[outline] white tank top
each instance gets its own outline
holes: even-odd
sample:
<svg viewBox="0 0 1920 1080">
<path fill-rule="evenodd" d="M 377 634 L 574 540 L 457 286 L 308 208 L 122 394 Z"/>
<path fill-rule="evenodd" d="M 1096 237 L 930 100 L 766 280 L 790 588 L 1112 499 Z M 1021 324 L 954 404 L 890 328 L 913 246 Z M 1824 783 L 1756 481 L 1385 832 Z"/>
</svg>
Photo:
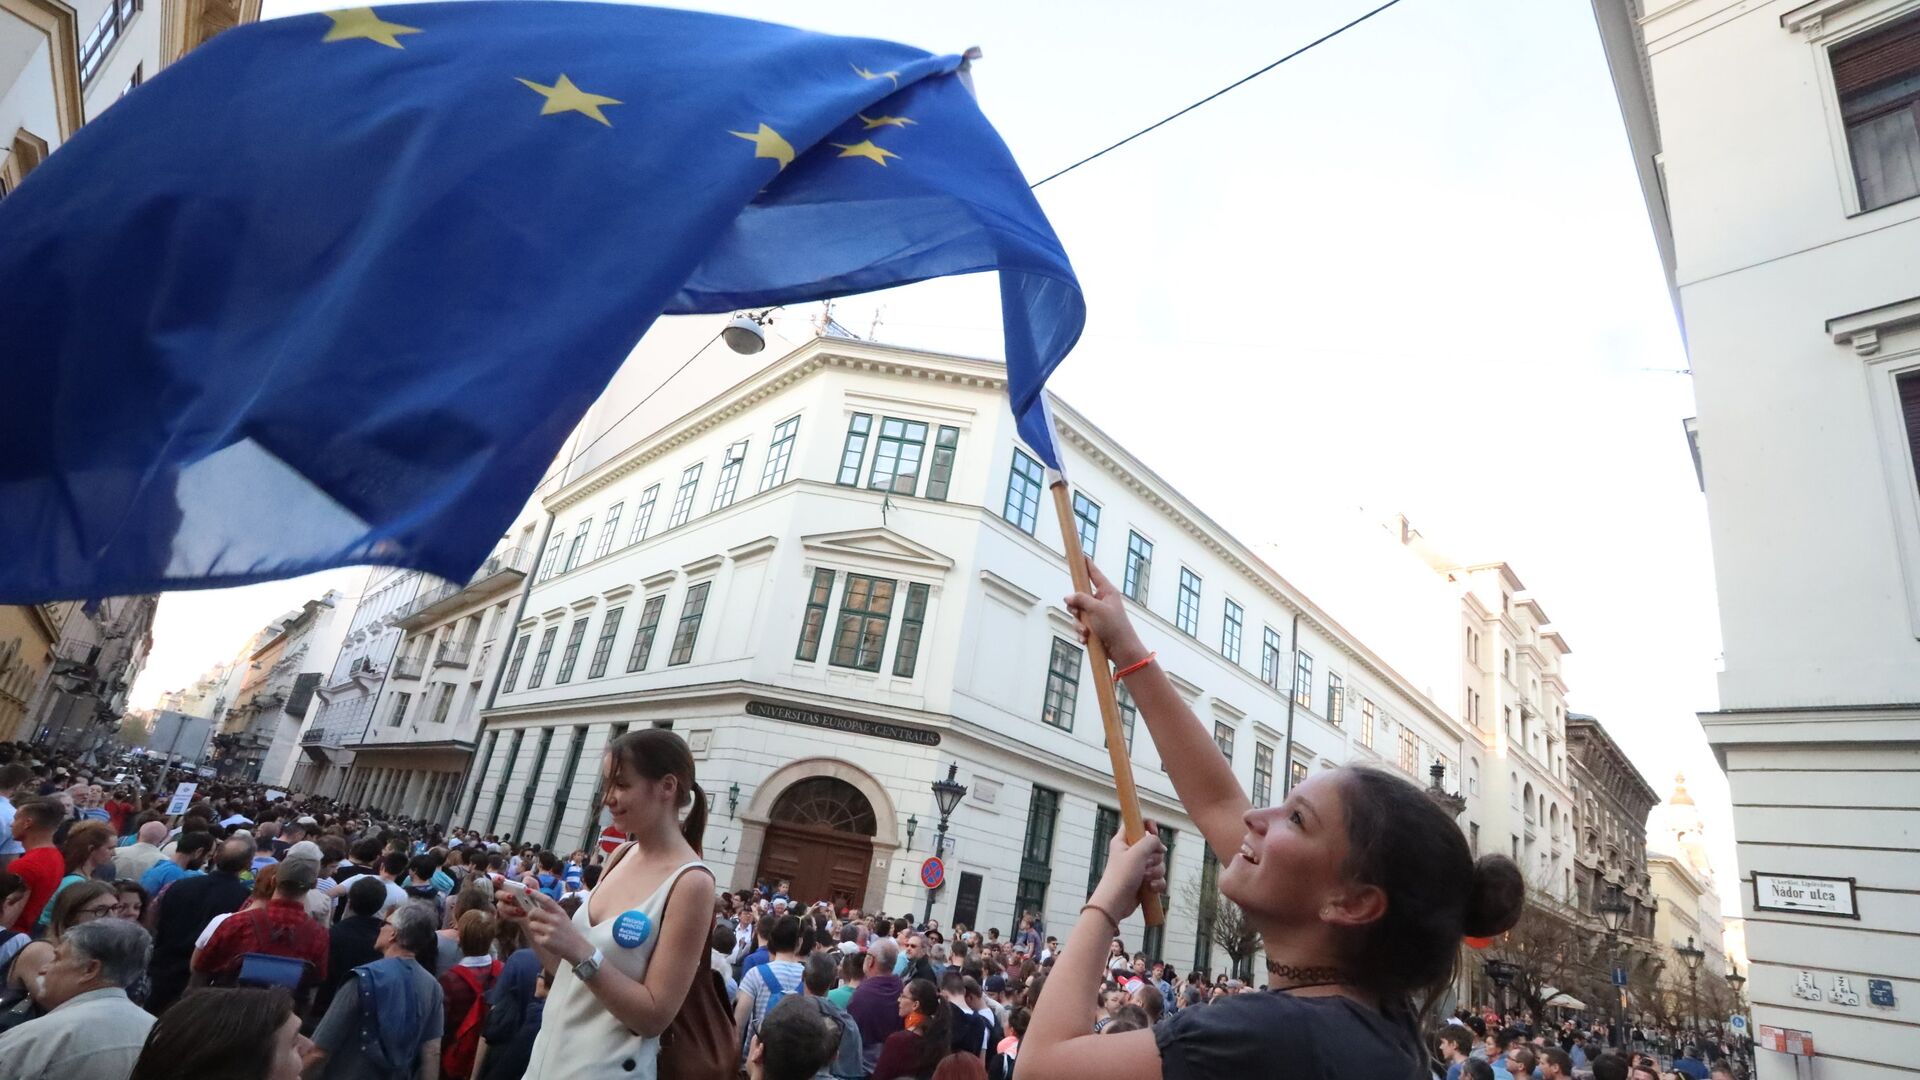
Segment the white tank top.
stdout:
<svg viewBox="0 0 1920 1080">
<path fill-rule="evenodd" d="M 659 1038 L 638 1036 L 616 1020 L 590 988 L 575 976 L 570 965 L 561 963 L 549 992 L 540 1029 L 531 1053 L 524 1080 L 656 1080 Z M 604 957 L 604 964 L 637 981 L 643 980 L 660 933 L 660 920 L 673 887 L 684 873 L 694 869 L 712 870 L 701 861 L 690 861 L 676 868 L 655 891 L 634 908 L 610 914 L 596 927 L 589 919 L 589 902 L 579 905 L 572 922 Z"/>
</svg>

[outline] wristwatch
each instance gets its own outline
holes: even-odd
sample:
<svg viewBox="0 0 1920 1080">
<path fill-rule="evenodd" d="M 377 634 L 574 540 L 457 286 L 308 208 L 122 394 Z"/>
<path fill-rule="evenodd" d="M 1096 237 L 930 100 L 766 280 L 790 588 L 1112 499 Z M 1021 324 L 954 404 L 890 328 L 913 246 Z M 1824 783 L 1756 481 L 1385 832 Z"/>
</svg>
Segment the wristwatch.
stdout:
<svg viewBox="0 0 1920 1080">
<path fill-rule="evenodd" d="M 573 965 L 573 972 L 580 981 L 589 982 L 597 975 L 601 968 L 604 960 L 603 950 L 596 948 L 590 957 Z"/>
</svg>

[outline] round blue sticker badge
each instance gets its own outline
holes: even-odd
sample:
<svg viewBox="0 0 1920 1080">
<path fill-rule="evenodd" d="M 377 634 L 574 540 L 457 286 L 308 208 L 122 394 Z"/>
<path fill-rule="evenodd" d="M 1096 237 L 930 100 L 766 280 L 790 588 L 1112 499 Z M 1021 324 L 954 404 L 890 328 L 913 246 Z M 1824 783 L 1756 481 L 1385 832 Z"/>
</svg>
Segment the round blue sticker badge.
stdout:
<svg viewBox="0 0 1920 1080">
<path fill-rule="evenodd" d="M 613 936 L 616 943 L 625 948 L 634 948 L 647 941 L 651 933 L 651 919 L 645 912 L 637 909 L 622 913 L 615 921 L 613 929 Z"/>
</svg>

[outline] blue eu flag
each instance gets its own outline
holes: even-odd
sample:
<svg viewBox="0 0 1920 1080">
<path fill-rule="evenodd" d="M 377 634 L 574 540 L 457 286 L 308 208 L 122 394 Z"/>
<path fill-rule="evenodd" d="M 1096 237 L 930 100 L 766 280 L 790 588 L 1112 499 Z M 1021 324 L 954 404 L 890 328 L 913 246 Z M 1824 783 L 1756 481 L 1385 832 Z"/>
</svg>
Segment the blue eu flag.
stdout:
<svg viewBox="0 0 1920 1080">
<path fill-rule="evenodd" d="M 373 561 L 459 579 L 485 558 L 577 421 L 657 315 L 724 311 L 829 297 L 953 274 L 999 270 L 1012 407 L 1024 439 L 1057 464 L 1041 386 L 1080 335 L 1085 309 L 1070 263 L 1010 155 L 965 87 L 962 57 L 710 15 L 618 5 L 497 0 L 365 8 L 258 23 L 221 34 L 87 125 L 0 205 L 0 379 L 9 414 L 0 440 L 0 603 L 230 585 Z"/>
</svg>

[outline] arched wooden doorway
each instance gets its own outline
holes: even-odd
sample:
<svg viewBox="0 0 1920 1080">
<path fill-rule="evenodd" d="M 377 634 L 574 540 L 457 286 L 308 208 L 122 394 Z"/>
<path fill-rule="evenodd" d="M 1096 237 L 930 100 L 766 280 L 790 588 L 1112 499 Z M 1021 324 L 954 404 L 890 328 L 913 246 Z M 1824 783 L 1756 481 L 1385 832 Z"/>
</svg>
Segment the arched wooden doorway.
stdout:
<svg viewBox="0 0 1920 1080">
<path fill-rule="evenodd" d="M 829 899 L 837 909 L 860 905 L 865 897 L 877 824 L 869 799 L 850 783 L 831 777 L 817 776 L 794 783 L 779 795 L 772 807 L 754 881 L 790 881 L 792 899 L 803 904 Z"/>
</svg>

